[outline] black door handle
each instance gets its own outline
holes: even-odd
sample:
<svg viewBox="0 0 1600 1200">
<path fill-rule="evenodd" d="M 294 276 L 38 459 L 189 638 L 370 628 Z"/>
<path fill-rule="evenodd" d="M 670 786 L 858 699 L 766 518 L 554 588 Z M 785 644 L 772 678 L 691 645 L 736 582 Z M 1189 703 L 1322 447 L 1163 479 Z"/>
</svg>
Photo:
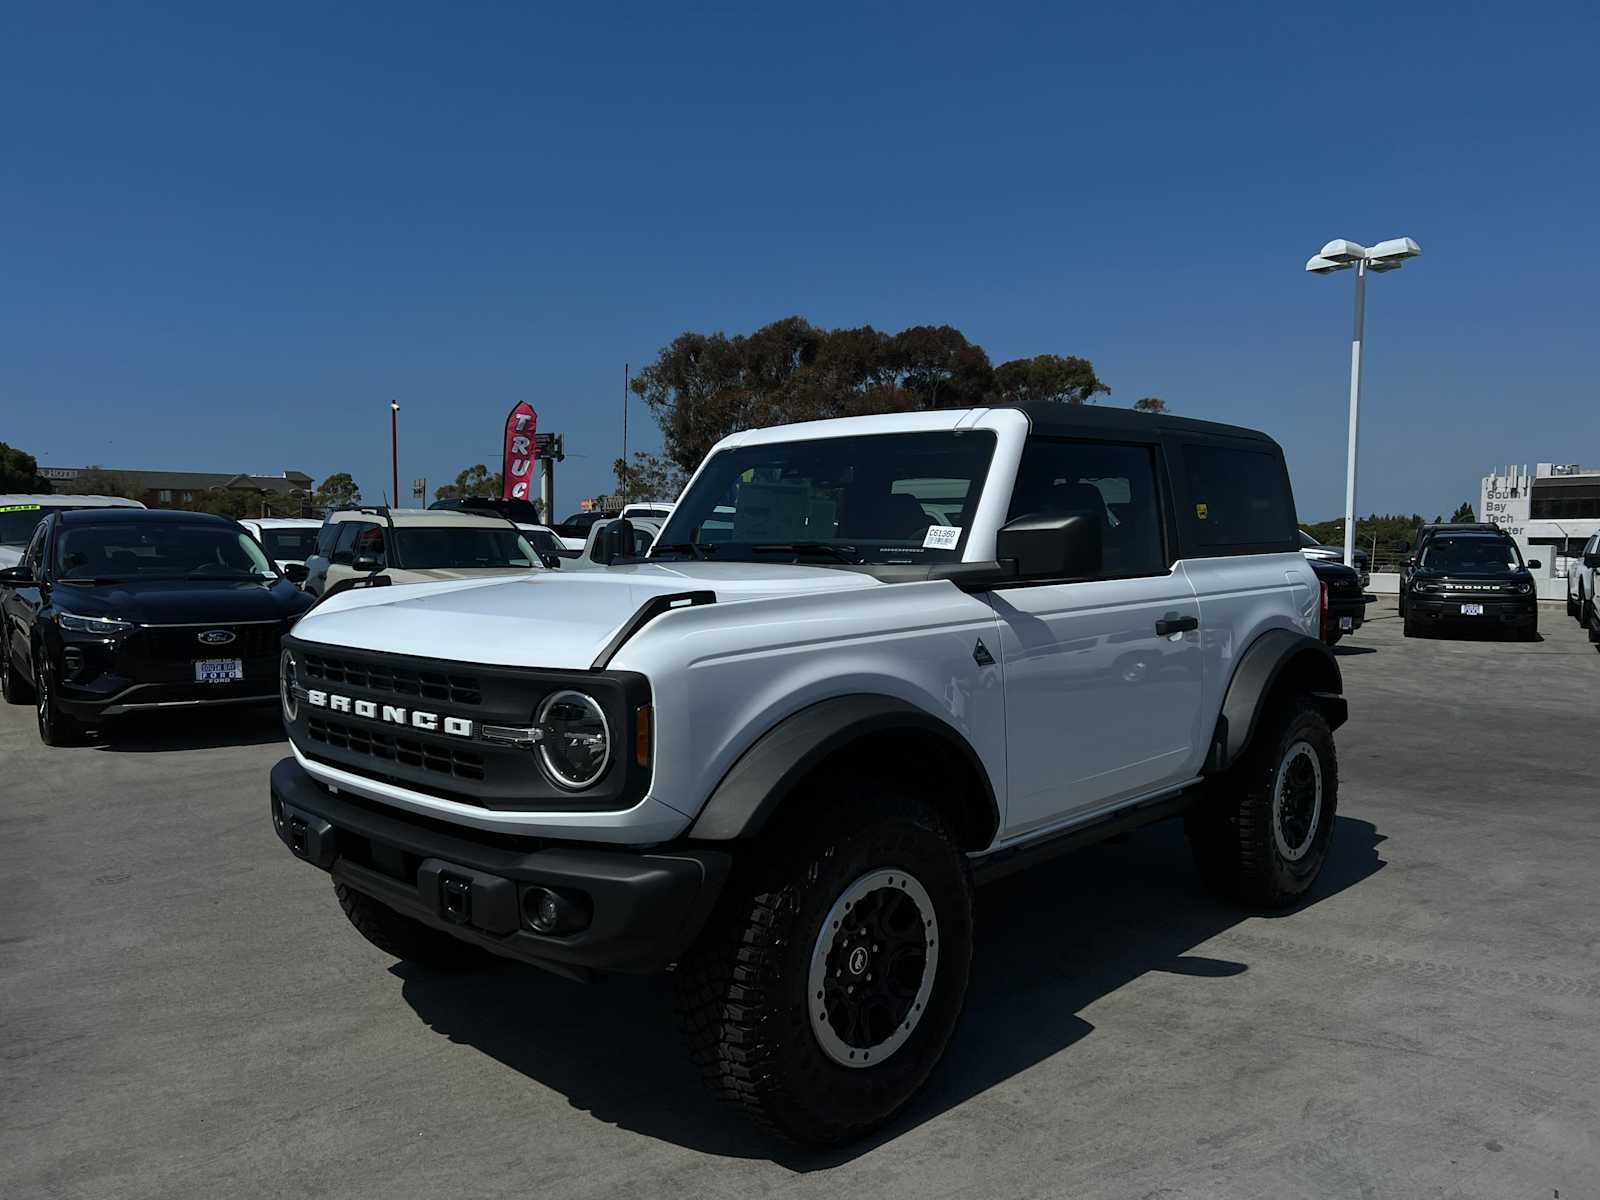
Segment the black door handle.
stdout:
<svg viewBox="0 0 1600 1200">
<path fill-rule="evenodd" d="M 1163 637 L 1178 633 L 1195 630 L 1200 626 L 1197 618 L 1190 616 L 1175 617 L 1156 620 L 1155 627 L 1156 634 Z"/>
</svg>

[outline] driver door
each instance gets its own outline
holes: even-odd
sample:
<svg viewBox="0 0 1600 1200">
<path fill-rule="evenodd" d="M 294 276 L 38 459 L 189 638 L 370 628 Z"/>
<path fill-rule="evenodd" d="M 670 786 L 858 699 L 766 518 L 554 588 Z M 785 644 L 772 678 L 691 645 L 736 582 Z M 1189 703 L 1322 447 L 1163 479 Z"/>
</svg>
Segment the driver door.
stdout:
<svg viewBox="0 0 1600 1200">
<path fill-rule="evenodd" d="M 1032 513 L 1084 513 L 1102 524 L 1102 569 L 1094 578 L 1057 582 L 1033 582 L 997 589 L 988 595 L 1000 620 L 1008 752 L 1007 835 L 1024 834 L 1193 777 L 1205 745 L 1200 726 L 1202 668 L 1198 598 L 1170 547 L 1159 446 L 1074 440 L 1030 439 L 1024 451 L 1008 519 Z"/>
</svg>

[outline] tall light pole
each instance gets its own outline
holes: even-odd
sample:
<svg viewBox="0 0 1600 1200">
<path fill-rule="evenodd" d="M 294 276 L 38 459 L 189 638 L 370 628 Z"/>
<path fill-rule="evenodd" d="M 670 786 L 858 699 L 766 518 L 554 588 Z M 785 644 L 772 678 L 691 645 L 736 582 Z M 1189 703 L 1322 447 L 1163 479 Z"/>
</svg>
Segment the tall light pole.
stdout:
<svg viewBox="0 0 1600 1200">
<path fill-rule="evenodd" d="M 399 507 L 397 443 L 397 415 L 400 407 L 397 402 L 390 401 L 391 417 L 391 443 L 392 475 L 391 504 L 395 507 Z"/>
<path fill-rule="evenodd" d="M 1344 563 L 1354 566 L 1356 483 L 1359 411 L 1366 275 L 1368 271 L 1383 272 L 1400 268 L 1405 260 L 1421 253 L 1417 242 L 1407 237 L 1385 240 L 1370 248 L 1342 239 L 1329 242 L 1305 264 L 1308 272 L 1328 274 L 1355 267 L 1356 272 L 1354 329 L 1351 350 L 1350 390 L 1345 517 Z"/>
</svg>

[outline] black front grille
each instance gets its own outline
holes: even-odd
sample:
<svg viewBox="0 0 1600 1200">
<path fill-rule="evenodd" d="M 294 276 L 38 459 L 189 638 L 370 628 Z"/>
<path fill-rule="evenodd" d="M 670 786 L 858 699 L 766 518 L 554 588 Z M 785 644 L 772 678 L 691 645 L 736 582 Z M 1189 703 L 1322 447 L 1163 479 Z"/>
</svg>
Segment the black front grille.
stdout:
<svg viewBox="0 0 1600 1200">
<path fill-rule="evenodd" d="M 309 651 L 304 652 L 300 669 L 305 677 L 332 685 L 351 687 L 434 702 L 479 706 L 482 702 L 482 689 L 478 679 L 471 675 L 406 668 L 382 658 L 359 659 Z"/>
<path fill-rule="evenodd" d="M 307 717 L 307 733 L 313 740 L 345 751 L 464 780 L 479 781 L 485 779 L 484 762 L 482 755 L 415 739 L 391 735 L 385 731 L 321 717 Z"/>
<path fill-rule="evenodd" d="M 157 661 L 214 658 L 264 658 L 277 656 L 282 629 L 278 621 L 268 623 L 231 625 L 226 623 L 164 627 L 143 627 L 138 636 L 140 654 L 147 659 Z M 226 631 L 234 635 L 233 640 L 222 644 L 209 644 L 200 640 L 200 635 L 212 630 Z"/>
<path fill-rule="evenodd" d="M 632 755 L 638 711 L 651 700 L 644 677 L 627 672 L 525 668 L 424 658 L 302 640 L 291 634 L 284 641 L 294 656 L 298 681 L 308 692 L 289 728 L 290 736 L 306 756 L 357 775 L 490 810 L 561 809 L 618 810 L 635 804 L 648 790 L 651 769 Z M 611 763 L 596 785 L 577 794 L 552 783 L 529 747 L 483 739 L 485 725 L 529 726 L 550 693 L 571 688 L 583 690 L 600 702 L 615 741 Z M 472 723 L 472 737 L 445 733 L 442 722 L 452 717 Z M 372 703 L 380 713 L 403 708 L 406 717 L 359 716 L 354 705 Z M 438 719 L 431 729 L 414 722 L 417 713 Z"/>
</svg>

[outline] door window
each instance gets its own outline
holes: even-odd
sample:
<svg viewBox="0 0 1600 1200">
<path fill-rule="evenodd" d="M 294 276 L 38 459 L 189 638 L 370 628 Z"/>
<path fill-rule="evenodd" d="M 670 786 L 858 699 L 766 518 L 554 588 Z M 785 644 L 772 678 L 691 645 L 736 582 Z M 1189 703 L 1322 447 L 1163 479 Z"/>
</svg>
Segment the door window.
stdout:
<svg viewBox="0 0 1600 1200">
<path fill-rule="evenodd" d="M 1102 577 L 1112 578 L 1166 574 L 1170 565 L 1164 547 L 1154 447 L 1149 446 L 1079 441 L 1032 439 L 1026 444 L 1019 468 L 1008 519 L 1033 514 L 1086 513 L 1100 524 L 1103 544 Z"/>
<path fill-rule="evenodd" d="M 41 521 L 36 528 L 26 550 L 22 561 L 29 577 L 38 579 L 43 559 L 43 549 L 47 531 L 47 525 Z"/>
<path fill-rule="evenodd" d="M 330 522 L 324 524 L 319 530 L 317 538 L 316 554 L 331 560 L 332 553 L 343 525 Z"/>
<path fill-rule="evenodd" d="M 376 525 L 362 524 L 354 542 L 354 559 L 369 557 L 377 560 L 381 566 L 385 561 L 384 529 Z"/>
<path fill-rule="evenodd" d="M 375 526 L 359 522 L 345 522 L 338 526 L 339 532 L 330 557 L 330 563 L 348 566 L 352 564 L 354 556 L 353 551 L 357 536 L 365 529 L 374 529 Z"/>
</svg>

